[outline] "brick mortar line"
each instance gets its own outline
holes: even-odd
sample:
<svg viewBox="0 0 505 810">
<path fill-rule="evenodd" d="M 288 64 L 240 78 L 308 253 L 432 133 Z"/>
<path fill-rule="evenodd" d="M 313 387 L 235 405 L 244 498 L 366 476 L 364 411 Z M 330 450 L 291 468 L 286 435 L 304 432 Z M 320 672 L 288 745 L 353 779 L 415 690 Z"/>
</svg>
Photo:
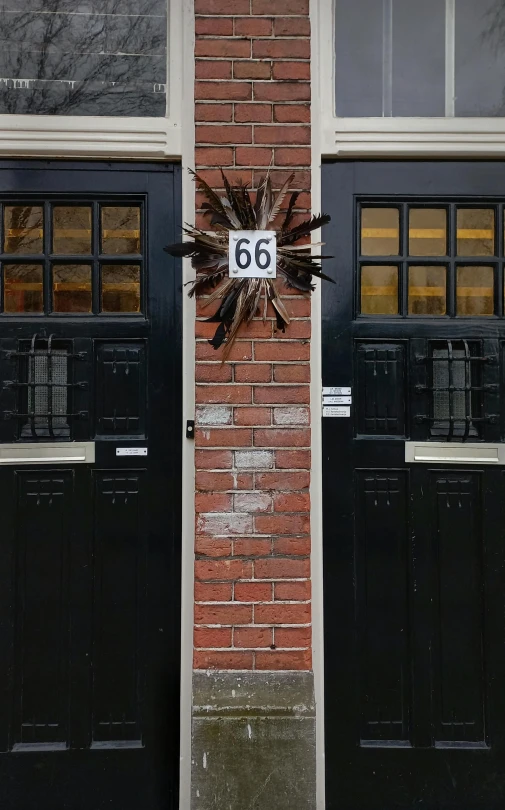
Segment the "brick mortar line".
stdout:
<svg viewBox="0 0 505 810">
<path fill-rule="evenodd" d="M 202 579 L 195 580 L 198 582 L 222 584 L 231 582 L 251 585 L 261 583 L 281 584 L 290 583 L 304 583 L 310 581 L 310 575 L 303 577 L 267 578 L 249 578 L 251 577 L 237 579 L 201 580 Z M 265 604 L 310 604 L 311 599 L 305 599 L 303 600 L 269 600 Z M 214 604 L 230 604 L 236 606 L 246 604 L 260 604 L 263 602 L 230 600 L 219 601 L 211 602 Z M 208 604 L 208 600 L 195 600 L 195 603 Z M 247 557 L 247 562 L 251 559 Z"/>
<path fill-rule="evenodd" d="M 250 606 L 258 604 L 263 605 L 292 605 L 296 606 L 301 605 L 310 605 L 312 600 L 293 600 L 287 601 L 278 600 L 250 602 L 227 601 L 227 602 L 195 600 L 195 604 L 203 606 L 215 605 L 216 606 L 230 605 L 235 607 L 242 606 Z M 303 625 L 295 625 L 298 626 L 310 626 L 311 623 L 303 623 Z M 306 582 L 310 580 L 308 578 L 304 580 L 297 580 L 297 582 Z M 201 626 L 207 626 L 209 623 L 201 623 Z M 264 626 L 268 627 L 272 625 L 267 624 Z M 236 581 L 242 583 L 241 579 Z M 254 624 L 250 626 L 260 626 Z"/>
<path fill-rule="evenodd" d="M 232 12 L 227 13 L 195 13 L 195 20 L 203 19 L 214 20 L 230 20 L 234 21 L 241 20 L 245 20 L 252 21 L 265 19 L 274 21 L 278 19 L 282 19 L 286 18 L 291 19 L 297 19 L 308 20 L 310 15 L 306 13 L 294 14 L 281 14 L 273 12 L 266 14 L 251 13 L 249 14 L 239 14 L 237 15 Z M 197 34 L 197 38 L 202 35 Z"/>
<path fill-rule="evenodd" d="M 248 41 L 255 42 L 259 41 L 270 42 L 280 42 L 284 43 L 293 41 L 310 42 L 311 38 L 309 34 L 276 34 L 273 32 L 270 34 L 238 34 L 234 32 L 230 34 L 210 33 L 198 33 L 197 36 L 198 41 L 212 41 L 233 42 Z M 241 59 L 246 57 L 225 56 L 220 57 L 212 57 L 225 60 L 234 59 Z M 252 57 L 258 59 L 271 59 L 277 61 L 286 57 Z M 199 55 L 195 58 L 206 58 Z M 300 57 L 294 57 L 295 60 Z"/>
<path fill-rule="evenodd" d="M 195 669 L 199 672 L 205 672 L 211 669 L 214 671 L 224 671 L 227 673 L 241 673 L 248 674 L 252 672 L 279 672 L 286 673 L 290 672 L 297 673 L 310 671 L 303 667 L 296 668 L 282 667 L 267 670 L 262 668 L 257 669 L 253 660 L 253 665 L 247 669 L 241 668 L 228 667 L 224 670 L 219 670 L 216 666 L 202 665 L 195 666 Z M 243 715 L 244 718 L 250 719 L 250 715 Z M 199 648 L 194 648 L 194 652 L 200 652 Z M 207 717 L 203 720 L 209 721 L 213 718 Z M 240 652 L 246 653 L 250 650 L 245 649 Z M 275 649 L 271 654 L 275 654 Z M 198 718 L 200 723 L 202 718 Z M 234 652 L 238 652 L 235 649 Z"/>
<path fill-rule="evenodd" d="M 298 652 L 302 651 L 304 652 L 312 648 L 310 644 L 305 647 L 283 647 L 276 645 L 272 649 L 272 646 L 267 644 L 266 646 L 262 647 L 246 646 L 248 647 L 238 647 L 232 644 L 228 647 L 219 647 L 199 646 L 195 645 L 195 651 L 199 651 L 226 652 L 230 651 L 245 652 L 266 652 L 268 651 L 274 654 L 278 652 Z"/>
</svg>

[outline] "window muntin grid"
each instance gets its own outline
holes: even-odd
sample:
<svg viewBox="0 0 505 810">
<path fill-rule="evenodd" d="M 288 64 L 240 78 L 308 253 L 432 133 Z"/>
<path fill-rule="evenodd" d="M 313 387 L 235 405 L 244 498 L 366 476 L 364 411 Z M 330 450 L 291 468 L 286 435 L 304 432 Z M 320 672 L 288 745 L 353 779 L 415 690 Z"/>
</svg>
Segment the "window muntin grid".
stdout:
<svg viewBox="0 0 505 810">
<path fill-rule="evenodd" d="M 360 316 L 455 318 L 486 318 L 504 315 L 504 203 L 465 201 L 458 202 L 446 201 L 399 201 L 361 201 L 358 205 L 356 312 Z M 394 285 L 380 280 L 387 277 L 386 268 L 396 268 Z"/>
<path fill-rule="evenodd" d="M 0 202 L 0 315 L 39 315 L 82 317 L 88 315 L 137 315 L 145 313 L 145 249 L 143 200 L 122 199 L 51 201 L 16 200 Z"/>
</svg>

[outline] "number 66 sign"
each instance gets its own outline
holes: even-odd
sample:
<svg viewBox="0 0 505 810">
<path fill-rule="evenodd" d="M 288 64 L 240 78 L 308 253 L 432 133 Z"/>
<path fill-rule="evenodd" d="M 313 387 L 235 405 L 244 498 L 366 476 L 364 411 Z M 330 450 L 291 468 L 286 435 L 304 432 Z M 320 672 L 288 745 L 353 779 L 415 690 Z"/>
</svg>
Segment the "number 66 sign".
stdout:
<svg viewBox="0 0 505 810">
<path fill-rule="evenodd" d="M 263 230 L 229 230 L 229 275 L 233 278 L 276 278 L 276 232 Z"/>
</svg>

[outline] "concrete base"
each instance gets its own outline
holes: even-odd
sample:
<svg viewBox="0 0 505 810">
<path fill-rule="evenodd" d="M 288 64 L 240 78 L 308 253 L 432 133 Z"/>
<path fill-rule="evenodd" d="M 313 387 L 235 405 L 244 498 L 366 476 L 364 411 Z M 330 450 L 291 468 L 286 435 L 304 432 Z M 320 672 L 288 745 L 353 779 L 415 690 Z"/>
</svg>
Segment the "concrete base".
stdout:
<svg viewBox="0 0 505 810">
<path fill-rule="evenodd" d="M 196 671 L 193 678 L 192 777 L 192 810 L 314 810 L 316 803 L 315 710 L 312 673 L 304 672 L 233 673 Z"/>
</svg>

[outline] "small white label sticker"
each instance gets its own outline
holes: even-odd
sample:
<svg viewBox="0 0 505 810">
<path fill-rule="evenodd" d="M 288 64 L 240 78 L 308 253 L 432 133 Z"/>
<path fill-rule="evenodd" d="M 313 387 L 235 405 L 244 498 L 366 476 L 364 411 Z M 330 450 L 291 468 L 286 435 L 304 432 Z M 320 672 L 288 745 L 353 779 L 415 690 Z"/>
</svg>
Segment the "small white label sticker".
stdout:
<svg viewBox="0 0 505 810">
<path fill-rule="evenodd" d="M 323 406 L 330 405 L 348 405 L 352 404 L 352 396 L 323 396 Z"/>
<path fill-rule="evenodd" d="M 148 447 L 131 447 L 129 448 L 116 448 L 116 456 L 148 456 Z"/>
<path fill-rule="evenodd" d="M 326 395 L 339 396 L 351 396 L 351 387 L 323 387 L 322 392 L 324 397 Z"/>
<path fill-rule="evenodd" d="M 332 406 L 330 407 L 323 407 L 323 417 L 350 418 L 350 407 L 340 407 Z"/>
</svg>

